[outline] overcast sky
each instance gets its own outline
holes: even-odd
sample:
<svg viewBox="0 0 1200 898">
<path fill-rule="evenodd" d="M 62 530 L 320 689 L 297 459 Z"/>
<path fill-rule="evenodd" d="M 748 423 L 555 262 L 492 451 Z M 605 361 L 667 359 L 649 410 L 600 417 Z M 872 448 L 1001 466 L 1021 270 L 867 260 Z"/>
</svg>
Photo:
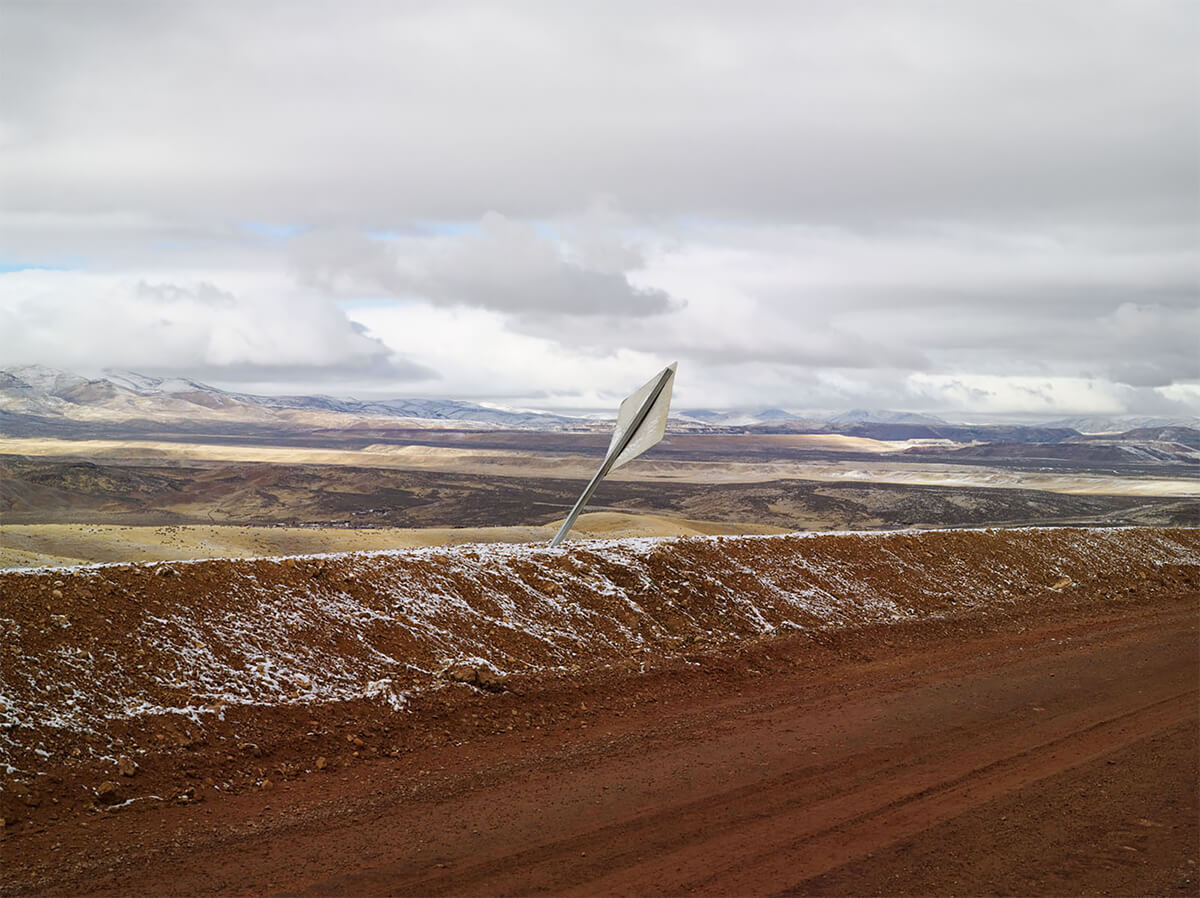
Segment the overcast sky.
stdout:
<svg viewBox="0 0 1200 898">
<path fill-rule="evenodd" d="M 519 3 L 81 2 L 0 0 L 0 366 L 39 363 L 89 373 L 107 367 L 186 375 L 243 390 L 464 397 L 532 407 L 603 407 L 678 358 L 677 407 L 882 408 L 1024 414 L 1200 414 L 1200 93 L 1197 64 L 1200 5 L 1194 2 L 1043 2 Z"/>
</svg>

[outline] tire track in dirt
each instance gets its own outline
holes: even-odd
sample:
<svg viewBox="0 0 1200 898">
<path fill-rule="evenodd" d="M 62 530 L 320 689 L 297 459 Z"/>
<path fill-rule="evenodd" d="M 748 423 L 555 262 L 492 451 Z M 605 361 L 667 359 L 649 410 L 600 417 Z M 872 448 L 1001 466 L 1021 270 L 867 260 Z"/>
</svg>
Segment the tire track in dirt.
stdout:
<svg viewBox="0 0 1200 898">
<path fill-rule="evenodd" d="M 914 836 L 789 887 L 786 894 L 847 896 L 938 894 L 1149 895 L 1196 894 L 1199 835 L 1196 782 L 1200 780 L 1200 730 L 1195 718 L 971 809 Z"/>
<path fill-rule="evenodd" d="M 409 872 L 390 866 L 317 881 L 305 894 L 390 892 L 404 894 L 506 893 L 605 894 L 671 893 L 748 894 L 791 887 L 981 805 L 1191 721 L 1196 717 L 1195 658 L 1185 645 L 1194 631 L 1194 615 L 1173 620 L 1174 661 L 1169 670 L 1143 663 L 1156 674 L 1151 692 L 1113 690 L 1111 678 L 1087 676 L 1099 648 L 1137 654 L 1159 635 L 1145 627 L 1115 627 L 1110 640 L 1071 649 L 1061 674 L 1078 673 L 1099 689 L 1067 690 L 1079 704 L 1021 726 L 1011 713 L 998 715 L 982 726 L 951 727 L 938 734 L 934 745 L 921 733 L 825 764 L 808 766 L 731 789 L 718 789 L 697 800 L 644 809 L 609 825 L 588 829 L 517 852 L 477 853 L 468 860 L 446 863 L 447 873 Z M 999 674 L 987 670 L 989 663 L 976 658 L 971 685 L 976 696 Z M 703 746 L 714 757 L 728 757 L 733 747 L 727 734 Z M 896 714 L 876 714 L 874 719 L 894 724 Z M 814 710 L 800 706 L 775 712 Z M 922 713 L 912 716 L 923 727 Z"/>
<path fill-rule="evenodd" d="M 737 894 L 768 876 L 782 880 L 792 877 L 812 878 L 864 854 L 868 854 L 993 799 L 1147 738 L 1193 717 L 1197 691 L 1191 691 L 1119 717 L 1076 730 L 1056 740 L 1024 749 L 945 781 L 946 770 L 935 768 L 919 772 L 935 781 L 924 789 L 888 800 L 896 787 L 878 786 L 846 794 L 769 821 L 771 829 L 785 829 L 810 817 L 827 818 L 829 823 L 793 839 L 771 842 L 765 832 L 741 832 L 741 840 L 761 838 L 762 848 L 752 855 L 737 854 L 721 875 L 687 882 L 681 890 L 702 893 Z M 850 819 L 839 818 L 845 805 L 869 808 Z M 796 853 L 801 850 L 808 863 L 796 864 Z"/>
<path fill-rule="evenodd" d="M 931 756 L 875 767 L 872 782 L 858 787 L 863 768 L 883 759 L 884 752 L 854 759 L 856 768 L 846 773 L 827 766 L 725 792 L 688 805 L 677 806 L 514 855 L 487 858 L 449 877 L 428 877 L 386 884 L 389 893 L 452 894 L 481 889 L 490 894 L 524 893 L 530 880 L 550 876 L 577 857 L 591 859 L 566 881 L 559 873 L 550 891 L 556 894 L 601 895 L 638 894 L 649 881 L 655 894 L 754 894 L 765 878 L 786 882 L 791 877 L 811 878 L 971 808 L 1187 720 L 1197 695 L 1194 690 L 1110 720 L 1096 723 L 1048 742 L 1025 748 L 944 781 L 945 771 L 958 769 L 952 756 L 963 747 L 952 741 Z M 302 894 L 357 893 L 371 893 L 386 885 L 371 874 L 323 882 Z M 673 863 L 678 871 L 719 870 L 702 878 L 663 875 L 663 866 Z M 593 875 L 604 868 L 616 870 L 608 876 Z M 930 785 L 908 792 L 922 781 Z"/>
<path fill-rule="evenodd" d="M 1197 841 L 1196 772 L 1197 594 L 1156 589 L 1109 602 L 1031 602 L 998 618 L 919 619 L 861 629 L 778 637 L 724 652 L 689 653 L 662 670 L 543 681 L 522 695 L 460 695 L 456 702 L 430 707 L 411 725 L 447 733 L 438 744 L 392 757 L 359 758 L 261 790 L 210 794 L 201 804 L 144 802 L 125 809 L 68 814 L 6 834 L 0 894 L 585 894 L 838 892 L 846 894 L 1165 892 L 1173 887 Z M 534 722 L 507 727 L 530 711 Z"/>
</svg>

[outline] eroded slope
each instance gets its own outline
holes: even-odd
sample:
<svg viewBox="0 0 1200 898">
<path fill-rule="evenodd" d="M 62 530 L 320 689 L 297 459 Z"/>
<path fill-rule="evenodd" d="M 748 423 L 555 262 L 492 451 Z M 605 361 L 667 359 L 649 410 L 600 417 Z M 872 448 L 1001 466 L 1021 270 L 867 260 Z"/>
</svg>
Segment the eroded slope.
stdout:
<svg viewBox="0 0 1200 898">
<path fill-rule="evenodd" d="M 162 565 L 113 565 L 0 573 L 0 621 L 7 650 L 0 661 L 0 757 L 11 775 L 29 777 L 59 765 L 106 763 L 162 748 L 164 721 L 178 746 L 202 744 L 218 731 L 236 743 L 235 720 L 276 708 L 308 716 L 316 708 L 363 701 L 401 712 L 417 696 L 448 687 L 447 675 L 504 691 L 525 678 L 616 665 L 638 667 L 686 651 L 713 649 L 782 631 L 819 631 L 913 618 L 994 611 L 1017 603 L 1116 599 L 1138 590 L 1176 589 L 1198 579 L 1200 530 L 1030 530 L 964 531 L 589 541 L 562 548 L 498 545 L 283 558 L 203 561 Z"/>
</svg>

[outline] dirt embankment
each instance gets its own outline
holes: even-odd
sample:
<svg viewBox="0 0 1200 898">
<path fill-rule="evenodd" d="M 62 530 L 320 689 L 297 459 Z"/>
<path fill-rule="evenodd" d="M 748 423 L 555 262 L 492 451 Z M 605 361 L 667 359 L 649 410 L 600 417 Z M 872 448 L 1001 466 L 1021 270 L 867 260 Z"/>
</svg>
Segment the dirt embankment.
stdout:
<svg viewBox="0 0 1200 898">
<path fill-rule="evenodd" d="M 304 772 L 302 763 L 271 766 L 254 760 L 307 734 L 327 733 L 320 721 L 337 718 L 388 719 L 387 751 L 425 744 L 431 733 L 401 724 L 427 700 L 449 690 L 521 691 L 538 682 L 605 668 L 636 673 L 664 661 L 791 632 L 816 635 L 864 625 L 976 614 L 995 615 L 1013 607 L 1071 601 L 1106 602 L 1197 587 L 1200 530 L 1076 529 L 593 541 L 562 548 L 499 545 L 287 558 L 92 567 L 0 573 L 0 622 L 7 650 L 0 659 L 0 762 L 9 765 L 0 813 L 11 822 L 52 812 L 30 792 L 61 795 L 71 807 L 185 794 L 201 785 L 226 791 Z"/>
<path fill-rule="evenodd" d="M 1195 894 L 1200 845 L 1197 592 L 1195 568 L 1151 565 L 1144 580 L 1136 567 L 1106 581 L 1106 595 L 1079 589 L 864 626 L 803 630 L 646 660 L 644 670 L 616 665 L 521 677 L 502 683 L 459 684 L 415 694 L 401 712 L 375 701 L 262 706 L 193 734 L 162 727 L 159 748 L 136 755 L 138 769 L 96 771 L 118 782 L 120 795 L 97 803 L 53 768 L 24 793 L 19 819 L 0 835 L 0 895 L 338 895 L 665 894 L 1028 895 Z"/>
</svg>

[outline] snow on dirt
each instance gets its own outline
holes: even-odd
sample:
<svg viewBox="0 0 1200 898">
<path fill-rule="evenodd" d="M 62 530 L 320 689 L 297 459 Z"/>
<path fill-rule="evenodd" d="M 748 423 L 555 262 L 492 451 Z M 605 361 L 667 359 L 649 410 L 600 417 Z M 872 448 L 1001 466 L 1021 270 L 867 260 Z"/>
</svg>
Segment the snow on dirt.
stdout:
<svg viewBox="0 0 1200 898">
<path fill-rule="evenodd" d="M 384 703 L 400 714 L 412 697 L 456 682 L 501 692 L 517 677 L 650 661 L 698 648 L 712 649 L 785 630 L 817 631 L 1053 599 L 1068 593 L 1102 602 L 1130 583 L 1168 569 L 1200 565 L 1200 530 L 1023 529 L 999 531 L 953 531 L 586 541 L 555 549 L 540 546 L 482 545 L 367 553 L 146 564 L 122 564 L 0 572 L 0 761 L 10 774 L 32 775 L 57 763 L 116 758 L 123 737 L 142 720 L 173 718 L 200 726 L 242 706 L 309 706 L 363 700 Z"/>
</svg>

